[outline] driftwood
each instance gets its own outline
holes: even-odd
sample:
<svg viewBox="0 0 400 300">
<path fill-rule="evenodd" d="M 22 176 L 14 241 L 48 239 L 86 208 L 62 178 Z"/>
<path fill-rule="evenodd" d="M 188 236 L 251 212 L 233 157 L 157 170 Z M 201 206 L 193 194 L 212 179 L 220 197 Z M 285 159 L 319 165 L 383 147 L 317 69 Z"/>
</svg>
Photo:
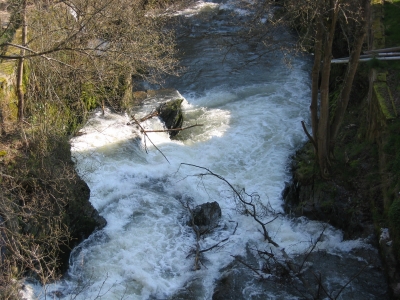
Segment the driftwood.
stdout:
<svg viewBox="0 0 400 300">
<path fill-rule="evenodd" d="M 196 125 L 187 126 L 187 127 L 171 129 L 155 130 L 144 130 L 142 131 L 141 129 L 141 132 L 151 133 L 152 132 L 164 132 L 177 131 L 181 131 L 194 127 L 199 126 L 203 126 L 203 124 L 194 124 Z"/>
<path fill-rule="evenodd" d="M 227 184 L 233 192 L 235 196 L 243 205 L 246 209 L 246 213 L 249 215 L 262 227 L 264 239 L 279 249 L 279 245 L 270 237 L 266 227 L 267 224 L 275 220 L 277 216 L 269 222 L 264 223 L 260 218 L 260 216 L 256 210 L 256 206 L 253 202 L 254 198 L 257 198 L 258 194 L 250 195 L 244 192 L 244 188 L 242 191 L 238 191 L 232 184 L 223 177 L 217 174 L 212 172 L 210 169 L 192 164 L 184 163 L 180 164 L 183 165 L 189 166 L 205 170 L 205 172 L 194 176 L 198 176 L 201 178 L 207 176 L 213 176 L 221 180 Z M 251 198 L 246 202 L 245 197 Z"/>
<path fill-rule="evenodd" d="M 160 149 L 157 148 L 157 147 L 151 140 L 147 135 L 147 134 L 144 130 L 144 128 L 139 124 L 141 123 L 137 121 L 133 115 L 132 117 L 133 119 L 136 124 L 141 128 L 141 132 L 144 133 L 144 136 L 147 137 L 152 144 L 163 156 L 167 161 L 169 164 L 169 160 L 167 158 Z M 146 151 L 147 153 L 146 141 L 145 144 Z"/>
<path fill-rule="evenodd" d="M 147 120 L 157 116 L 159 115 L 159 111 L 154 111 L 139 120 L 136 119 L 134 115 L 130 116 L 135 124 L 140 128 L 140 132 L 144 134 L 145 140 L 144 138 L 145 147 L 146 153 L 147 151 L 146 140 L 146 136 L 147 138 L 156 149 L 156 150 L 160 152 L 167 161 L 169 164 L 169 161 L 162 151 L 153 143 L 147 134 L 147 133 L 152 132 L 159 132 L 180 131 L 185 130 L 187 129 L 198 126 L 204 126 L 201 124 L 197 124 L 189 126 L 182 128 L 171 129 L 159 130 L 146 130 L 142 127 L 140 123 Z M 128 123 L 129 126 L 132 123 Z"/>
<path fill-rule="evenodd" d="M 140 119 L 139 122 L 143 122 L 144 121 L 152 118 L 159 115 L 159 112 L 157 111 L 155 111 L 146 116 Z"/>
<path fill-rule="evenodd" d="M 194 255 L 194 270 L 200 270 L 201 268 L 200 264 L 202 264 L 201 259 L 201 254 L 211 250 L 215 248 L 224 246 L 226 244 L 220 245 L 223 243 L 228 241 L 229 237 L 222 240 L 210 247 L 205 249 L 201 249 L 200 244 L 201 237 L 203 233 L 201 232 L 199 228 L 195 223 L 194 213 L 188 201 L 186 203 L 182 200 L 179 200 L 183 207 L 189 211 L 191 222 L 191 226 L 196 236 L 196 242 L 195 249 L 192 250 L 187 257 L 188 258 L 189 256 Z M 236 232 L 236 227 L 235 230 Z"/>
</svg>

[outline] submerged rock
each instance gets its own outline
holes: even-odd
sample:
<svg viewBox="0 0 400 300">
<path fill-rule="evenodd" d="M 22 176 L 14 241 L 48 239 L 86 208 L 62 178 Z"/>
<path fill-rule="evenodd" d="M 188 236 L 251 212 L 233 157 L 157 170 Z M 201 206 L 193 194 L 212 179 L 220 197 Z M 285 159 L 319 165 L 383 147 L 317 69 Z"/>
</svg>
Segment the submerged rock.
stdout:
<svg viewBox="0 0 400 300">
<path fill-rule="evenodd" d="M 159 114 L 160 119 L 164 122 L 166 128 L 169 129 L 174 129 L 181 128 L 183 123 L 183 116 L 181 106 L 183 99 L 175 99 L 162 104 L 156 109 Z M 180 131 L 169 131 L 170 138 L 176 136 L 179 132 Z"/>
</svg>

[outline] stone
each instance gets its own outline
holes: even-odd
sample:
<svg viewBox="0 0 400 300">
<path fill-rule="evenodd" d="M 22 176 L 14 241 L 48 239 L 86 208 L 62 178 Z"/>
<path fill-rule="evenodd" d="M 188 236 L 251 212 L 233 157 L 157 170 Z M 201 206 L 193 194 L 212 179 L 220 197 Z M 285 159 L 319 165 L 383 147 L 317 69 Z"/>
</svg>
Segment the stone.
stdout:
<svg viewBox="0 0 400 300">
<path fill-rule="evenodd" d="M 219 221 L 221 217 L 221 209 L 218 203 L 214 201 L 215 202 L 209 202 L 196 206 L 193 212 L 193 222 L 199 229 L 200 233 L 204 233 L 210 231 L 218 226 Z"/>
<path fill-rule="evenodd" d="M 174 129 L 181 128 L 183 123 L 183 116 L 181 106 L 183 99 L 176 99 L 164 103 L 160 105 L 157 109 L 158 114 L 159 112 L 159 117 L 164 123 L 166 128 L 169 129 Z M 180 131 L 169 131 L 170 138 L 176 136 L 179 132 Z"/>
</svg>

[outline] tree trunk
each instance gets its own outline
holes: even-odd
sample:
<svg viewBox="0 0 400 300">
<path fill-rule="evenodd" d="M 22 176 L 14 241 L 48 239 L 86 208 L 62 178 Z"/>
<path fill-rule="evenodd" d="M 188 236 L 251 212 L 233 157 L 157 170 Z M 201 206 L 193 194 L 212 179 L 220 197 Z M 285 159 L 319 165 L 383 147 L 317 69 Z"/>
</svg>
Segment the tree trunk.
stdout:
<svg viewBox="0 0 400 300">
<path fill-rule="evenodd" d="M 321 76 L 320 97 L 320 113 L 318 125 L 318 133 L 317 131 L 318 138 L 317 142 L 318 146 L 318 162 L 322 178 L 329 178 L 329 164 L 330 166 L 329 157 L 329 133 L 330 135 L 329 126 L 329 83 L 331 66 L 332 48 L 334 38 L 335 28 L 339 10 L 339 1 L 334 1 L 332 9 L 327 22 L 327 28 L 328 30 L 324 46 L 323 65 Z M 321 21 L 324 16 L 320 15 Z"/>
<path fill-rule="evenodd" d="M 312 71 L 312 96 L 310 108 L 312 129 L 313 138 L 313 142 L 315 149 L 315 153 L 318 153 L 317 145 L 316 143 L 317 139 L 318 121 L 318 105 L 319 83 L 319 77 L 321 66 L 321 61 L 323 49 L 322 50 L 323 40 L 323 24 L 319 21 L 322 21 L 318 17 L 317 26 L 316 39 L 314 47 L 314 63 Z"/>
<path fill-rule="evenodd" d="M 24 118 L 24 97 L 23 84 L 24 60 L 25 50 L 21 47 L 20 53 L 20 57 L 18 60 L 17 70 L 16 87 L 18 102 L 18 122 L 22 122 Z M 21 12 L 22 30 L 21 43 L 24 48 L 27 43 L 27 32 L 26 11 L 27 1 L 23 0 L 22 3 Z"/>
<path fill-rule="evenodd" d="M 363 8 L 360 24 L 357 29 L 354 46 L 352 50 L 347 68 L 343 86 L 340 92 L 338 99 L 337 107 L 331 124 L 331 128 L 330 133 L 331 141 L 330 150 L 333 151 L 334 143 L 336 139 L 338 132 L 348 105 L 349 100 L 352 87 L 357 68 L 360 55 L 363 44 L 366 34 L 368 23 L 369 10 L 370 4 L 370 0 L 363 0 L 362 6 Z"/>
</svg>

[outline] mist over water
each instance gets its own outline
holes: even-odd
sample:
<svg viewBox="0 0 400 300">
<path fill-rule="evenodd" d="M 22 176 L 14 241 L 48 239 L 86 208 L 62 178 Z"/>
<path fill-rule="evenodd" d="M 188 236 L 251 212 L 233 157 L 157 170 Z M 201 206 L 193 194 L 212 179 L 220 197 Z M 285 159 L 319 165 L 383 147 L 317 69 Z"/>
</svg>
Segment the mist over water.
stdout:
<svg viewBox="0 0 400 300">
<path fill-rule="evenodd" d="M 230 188 L 222 181 L 212 176 L 198 177 L 202 170 L 182 163 L 204 167 L 223 177 L 239 190 L 245 188 L 247 193 L 258 193 L 263 204 L 269 206 L 276 213 L 283 212 L 281 194 L 286 182 L 290 180 L 289 168 L 290 156 L 306 140 L 300 121 L 308 120 L 310 60 L 304 57 L 292 57 L 291 68 L 284 63 L 280 54 L 262 58 L 254 63 L 246 63 L 246 59 L 255 55 L 251 50 L 226 54 L 214 34 L 208 38 L 202 34 L 203 26 L 195 20 L 191 33 L 181 37 L 179 46 L 183 53 L 182 62 L 187 71 L 180 77 L 167 79 L 166 86 L 178 90 L 160 93 L 135 110 L 137 118 L 146 115 L 160 103 L 175 97 L 184 98 L 184 125 L 205 124 L 180 133 L 177 139 L 171 140 L 167 133 L 148 133 L 149 137 L 159 150 L 132 125 L 128 115 L 120 115 L 107 111 L 104 117 L 100 112 L 95 113 L 83 130 L 84 134 L 71 140 L 73 154 L 78 172 L 90 187 L 92 204 L 107 221 L 107 226 L 91 236 L 73 251 L 67 276 L 60 282 L 47 287 L 47 297 L 59 297 L 63 299 L 171 299 L 194 281 L 198 282 L 196 294 L 197 299 L 211 299 L 216 282 L 222 275 L 222 270 L 231 263 L 236 255 L 245 257 L 250 249 L 271 249 L 279 258 L 282 248 L 290 256 L 295 257 L 305 253 L 324 230 L 324 236 L 318 244 L 317 250 L 327 254 L 324 260 L 331 275 L 330 286 L 337 290 L 338 284 L 344 284 L 356 270 L 355 264 L 364 259 L 354 254 L 359 249 L 372 248 L 361 240 L 343 241 L 341 232 L 327 225 L 301 218 L 293 220 L 283 214 L 265 216 L 263 222 L 279 217 L 267 225 L 268 232 L 280 249 L 265 242 L 257 224 L 251 217 L 238 213 Z M 220 247 L 204 253 L 202 269 L 195 272 L 193 252 L 197 238 L 188 223 L 189 213 L 181 203 L 188 203 L 193 207 L 202 203 L 217 201 L 222 208 L 222 218 L 217 229 L 200 240 L 200 249 L 206 249 L 228 238 Z M 280 286 L 272 288 L 256 284 L 252 280 L 236 299 L 298 299 L 298 295 Z M 351 299 L 374 299 L 367 290 L 361 291 L 354 285 Z M 141 123 L 145 129 L 163 129 L 163 123 L 154 118 Z M 236 9 L 226 3 L 207 8 L 219 11 L 218 16 Z M 341 265 L 333 260 L 347 261 L 344 269 L 334 270 L 334 265 Z M 224 28 L 223 19 L 214 18 L 220 26 L 214 28 Z M 44 293 L 36 292 L 36 297 L 44 299 Z M 207 4 L 199 4 L 197 9 L 202 10 Z"/>
</svg>

